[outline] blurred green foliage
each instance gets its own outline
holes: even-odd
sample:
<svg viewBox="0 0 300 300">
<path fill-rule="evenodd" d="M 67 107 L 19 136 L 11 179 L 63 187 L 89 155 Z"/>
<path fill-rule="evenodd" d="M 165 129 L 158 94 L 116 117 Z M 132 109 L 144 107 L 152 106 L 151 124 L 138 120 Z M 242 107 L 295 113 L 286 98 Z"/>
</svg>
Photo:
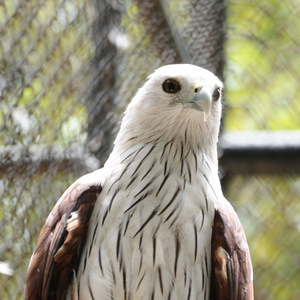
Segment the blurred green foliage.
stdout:
<svg viewBox="0 0 300 300">
<path fill-rule="evenodd" d="M 5 0 L 0 2 L 0 149 L 1 159 L 5 159 L 5 149 L 11 149 L 10 157 L 17 158 L 21 156 L 28 160 L 29 147 L 43 145 L 49 146 L 57 153 L 61 153 L 73 144 L 84 144 L 87 136 L 87 114 L 85 105 L 89 63 L 94 53 L 94 44 L 89 33 L 93 20 L 90 2 L 64 0 L 60 1 L 22 0 Z M 52 163 L 46 173 L 38 172 L 34 161 L 21 177 L 16 168 L 10 167 L 0 178 L 0 225 L 1 229 L 0 262 L 7 262 L 14 272 L 14 276 L 0 275 L 0 299 L 23 299 L 24 280 L 28 263 L 39 233 L 47 215 L 68 185 L 81 175 L 84 170 L 70 172 L 66 169 L 62 174 L 57 171 L 56 161 Z M 37 148 L 36 159 L 42 150 Z"/>
<path fill-rule="evenodd" d="M 1 40 L 0 45 L 0 77 L 2 88 L 1 87 L 0 121 L 3 137 L 0 141 L 0 145 L 9 145 L 19 143 L 23 146 L 33 143 L 55 143 L 66 146 L 71 142 L 77 141 L 84 142 L 86 135 L 84 126 L 87 122 L 87 115 L 84 103 L 79 97 L 83 94 L 79 87 L 85 86 L 84 82 L 87 76 L 82 70 L 92 56 L 94 49 L 89 35 L 86 34 L 86 27 L 89 23 L 85 18 L 86 7 L 79 1 L 31 1 L 4 1 L 0 7 Z"/>
<path fill-rule="evenodd" d="M 300 42 L 299 1 L 287 1 L 229 0 L 227 10 L 227 40 L 225 46 L 226 61 L 225 76 L 225 98 L 226 102 L 224 126 L 225 131 L 270 130 L 281 130 L 300 129 L 300 98 L 298 90 L 300 79 L 300 61 L 299 50 Z M 277 175 L 237 176 L 233 177 L 229 184 L 226 195 L 233 204 L 243 224 L 250 247 L 254 270 L 255 299 L 274 300 L 295 300 L 300 298 L 300 263 L 300 201 L 299 176 L 283 176 Z"/>
<path fill-rule="evenodd" d="M 278 176 L 268 176 L 266 175 L 258 177 L 250 176 L 235 176 L 231 181 L 227 190 L 226 196 L 231 200 L 244 226 L 249 244 L 252 258 L 254 271 L 255 299 L 273 300 L 274 299 L 287 300 L 297 300 L 300 296 L 300 290 L 299 286 L 300 278 L 300 206 L 300 178 L 290 176 L 286 177 Z"/>
<path fill-rule="evenodd" d="M 300 30 L 299 13 L 299 1 L 283 1 L 275 0 L 267 1 L 233 0 L 228 2 L 228 11 L 227 40 L 225 47 L 227 66 L 225 70 L 225 94 L 227 105 L 225 124 L 225 130 L 279 130 L 300 129 L 300 120 L 298 116 L 300 112 L 298 87 L 300 79 L 300 62 L 299 49 L 300 43 L 299 34 Z"/>
</svg>

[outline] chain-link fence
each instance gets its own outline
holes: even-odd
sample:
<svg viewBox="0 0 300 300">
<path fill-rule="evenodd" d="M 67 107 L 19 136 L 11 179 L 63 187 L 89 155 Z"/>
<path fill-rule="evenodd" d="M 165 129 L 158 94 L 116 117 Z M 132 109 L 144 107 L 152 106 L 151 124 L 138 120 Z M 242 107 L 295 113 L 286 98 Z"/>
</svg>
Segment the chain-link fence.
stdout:
<svg viewBox="0 0 300 300">
<path fill-rule="evenodd" d="M 110 151 L 120 117 L 126 105 L 147 75 L 160 65 L 177 62 L 188 62 L 207 67 L 225 80 L 226 105 L 223 132 L 239 130 L 300 130 L 298 89 L 300 63 L 299 48 L 300 39 L 299 2 L 294 0 L 251 1 L 193 0 L 146 1 L 134 0 L 119 1 L 99 0 L 27 0 L 0 0 L 0 213 L 1 236 L 0 245 L 0 299 L 22 299 L 26 269 L 38 235 L 46 217 L 61 194 L 77 177 L 101 166 Z M 225 163 L 226 196 L 234 205 L 243 223 L 251 250 L 254 272 L 256 299 L 299 299 L 300 221 L 300 177 L 293 168 L 288 172 L 269 173 L 258 168 L 248 174 L 242 169 L 233 172 Z M 224 22 L 227 9 L 227 23 Z"/>
<path fill-rule="evenodd" d="M 245 227 L 253 261 L 256 299 L 298 299 L 300 295 L 300 270 L 299 266 L 300 252 L 300 205 L 300 179 L 299 175 L 300 135 L 293 130 L 300 130 L 300 99 L 298 90 L 300 59 L 299 53 L 300 1 L 260 1 L 228 1 L 226 57 L 227 66 L 225 70 L 226 96 L 227 107 L 224 124 L 226 131 L 245 131 L 236 135 L 243 141 L 248 163 L 239 161 L 240 152 L 236 149 L 231 164 L 241 164 L 241 171 L 234 173 L 234 166 L 226 179 L 226 195 L 233 203 Z M 266 131 L 261 134 L 247 135 L 248 130 L 259 130 Z M 255 150 L 250 152 L 244 144 L 251 146 Z M 268 133 L 269 130 L 284 131 Z"/>
</svg>

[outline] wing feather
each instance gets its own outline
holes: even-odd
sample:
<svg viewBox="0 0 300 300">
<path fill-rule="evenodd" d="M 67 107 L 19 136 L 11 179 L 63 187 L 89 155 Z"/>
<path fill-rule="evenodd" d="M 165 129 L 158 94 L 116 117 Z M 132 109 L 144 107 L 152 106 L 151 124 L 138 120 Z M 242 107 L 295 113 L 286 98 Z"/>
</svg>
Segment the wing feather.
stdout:
<svg viewBox="0 0 300 300">
<path fill-rule="evenodd" d="M 36 247 L 30 261 L 25 282 L 25 300 L 64 299 L 69 285 L 77 270 L 83 246 L 85 242 L 87 229 L 94 204 L 102 190 L 101 183 L 102 178 L 101 173 L 101 169 L 82 177 L 72 184 L 61 197 L 49 215 L 43 227 L 38 239 Z"/>
<path fill-rule="evenodd" d="M 218 205 L 217 209 L 215 211 L 214 224 L 212 238 L 212 265 L 211 288 L 211 299 L 218 300 L 254 300 L 252 266 L 249 249 L 244 231 L 240 221 L 233 208 L 227 200 Z"/>
</svg>

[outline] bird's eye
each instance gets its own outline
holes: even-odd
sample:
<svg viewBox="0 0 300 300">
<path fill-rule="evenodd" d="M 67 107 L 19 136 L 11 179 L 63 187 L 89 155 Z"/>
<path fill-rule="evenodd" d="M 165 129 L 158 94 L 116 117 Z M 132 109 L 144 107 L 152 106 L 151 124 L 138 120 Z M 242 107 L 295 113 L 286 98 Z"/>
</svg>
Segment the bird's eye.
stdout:
<svg viewBox="0 0 300 300">
<path fill-rule="evenodd" d="M 221 88 L 216 88 L 213 93 L 212 97 L 214 101 L 218 101 L 220 97 L 221 94 L 220 89 Z"/>
<path fill-rule="evenodd" d="M 178 92 L 181 88 L 181 87 L 178 81 L 177 81 L 173 79 L 166 79 L 168 80 L 164 81 L 163 86 L 163 90 L 168 93 L 174 93 Z"/>
</svg>

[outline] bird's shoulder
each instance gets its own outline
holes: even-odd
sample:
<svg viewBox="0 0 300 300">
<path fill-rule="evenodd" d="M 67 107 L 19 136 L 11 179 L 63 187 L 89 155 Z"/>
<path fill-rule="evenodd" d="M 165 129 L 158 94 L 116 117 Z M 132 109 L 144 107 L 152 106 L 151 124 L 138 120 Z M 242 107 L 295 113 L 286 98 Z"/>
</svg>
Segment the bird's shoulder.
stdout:
<svg viewBox="0 0 300 300">
<path fill-rule="evenodd" d="M 79 178 L 63 194 L 56 204 L 46 220 L 38 239 L 37 244 L 30 261 L 25 282 L 25 299 L 64 299 L 70 281 L 72 277 L 72 270 L 77 269 L 85 240 L 90 217 L 95 203 L 102 189 L 104 178 L 104 173 L 103 168 Z"/>
<path fill-rule="evenodd" d="M 254 299 L 253 286 L 253 274 L 249 248 L 242 225 L 234 209 L 228 201 L 225 198 L 217 204 L 215 210 L 215 214 L 213 226 L 211 254 L 212 252 L 212 265 L 211 288 L 212 299 L 225 300 L 247 300 Z"/>
</svg>

